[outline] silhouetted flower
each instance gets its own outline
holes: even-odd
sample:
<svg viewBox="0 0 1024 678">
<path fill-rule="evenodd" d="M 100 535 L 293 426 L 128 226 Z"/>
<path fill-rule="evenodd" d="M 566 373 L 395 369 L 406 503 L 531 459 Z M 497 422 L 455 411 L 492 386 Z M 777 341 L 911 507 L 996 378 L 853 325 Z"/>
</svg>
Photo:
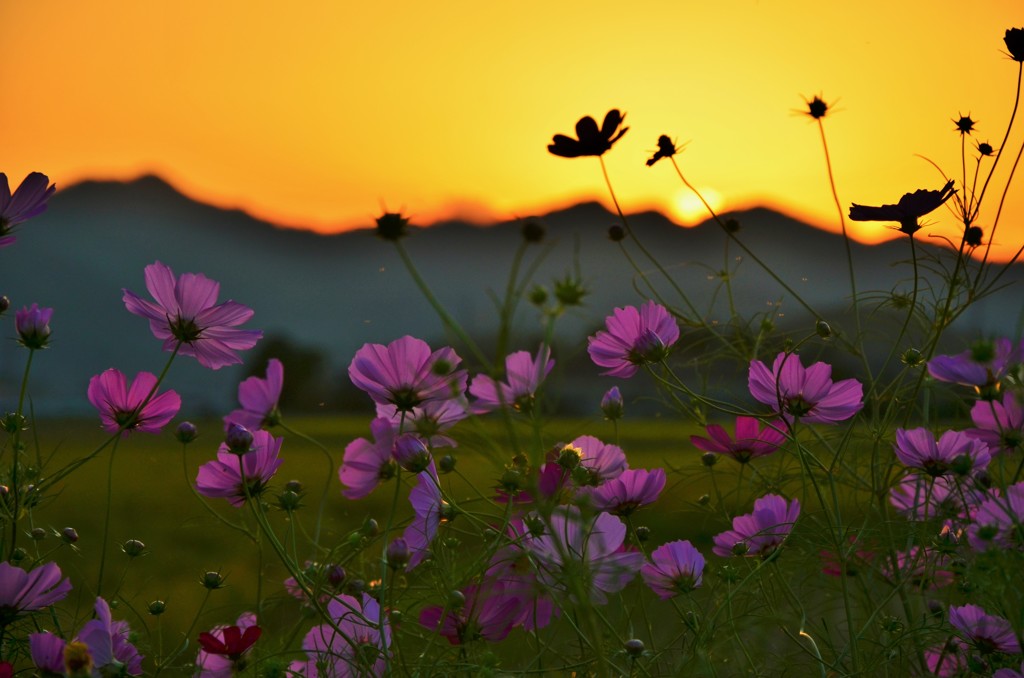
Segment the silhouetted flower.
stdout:
<svg viewBox="0 0 1024 678">
<path fill-rule="evenodd" d="M 686 539 L 667 543 L 654 550 L 651 555 L 651 562 L 642 565 L 641 574 L 646 584 L 664 601 L 683 593 L 687 593 L 701 586 L 705 560 L 702 554 Z"/>
<path fill-rule="evenodd" d="M 151 330 L 156 338 L 164 340 L 164 349 L 195 357 L 202 366 L 214 369 L 243 362 L 235 351 L 252 348 L 262 336 L 262 331 L 236 329 L 236 326 L 248 321 L 253 315 L 252 309 L 231 300 L 215 305 L 219 292 L 219 284 L 201 274 L 186 273 L 176 278 L 170 267 L 158 261 L 145 268 L 146 287 L 157 303 L 141 298 L 127 289 L 123 290 L 123 300 L 128 311 L 149 320 Z"/>
<path fill-rule="evenodd" d="M 806 114 L 816 120 L 823 118 L 827 113 L 829 109 L 829 105 L 820 96 L 816 96 L 809 100 L 805 100 L 807 107 Z"/>
<path fill-rule="evenodd" d="M 157 383 L 156 375 L 146 372 L 140 372 L 129 386 L 125 375 L 118 370 L 111 368 L 91 378 L 88 386 L 87 395 L 90 402 L 99 412 L 103 428 L 110 433 L 121 432 L 123 436 L 133 431 L 158 433 L 180 410 L 181 399 L 173 390 L 158 394 L 153 390 Z"/>
<path fill-rule="evenodd" d="M 381 238 L 385 240 L 397 241 L 406 235 L 409 224 L 409 220 L 400 213 L 385 212 L 382 216 L 376 218 L 376 234 Z"/>
<path fill-rule="evenodd" d="M 863 406 L 863 385 L 855 379 L 848 379 L 833 383 L 831 376 L 831 366 L 821 361 L 804 368 L 798 355 L 783 353 L 778 354 L 770 371 L 762 361 L 751 361 L 748 378 L 749 390 L 755 399 L 774 408 L 780 416 L 788 421 L 796 419 L 809 423 L 834 423 L 848 419 L 856 414 Z"/>
<path fill-rule="evenodd" d="M 224 418 L 225 428 L 232 422 L 252 430 L 276 425 L 280 418 L 278 404 L 283 386 L 283 366 L 280 360 L 273 358 L 268 363 L 265 379 L 257 376 L 249 377 L 240 383 L 238 389 L 238 400 L 242 407 L 232 412 Z"/>
<path fill-rule="evenodd" d="M 588 352 L 593 362 L 599 367 L 608 368 L 602 374 L 626 379 L 633 376 L 641 365 L 660 362 L 668 356 L 671 346 L 679 339 L 679 329 L 675 320 L 665 307 L 649 300 L 638 309 L 632 306 L 614 309 L 613 314 L 606 319 L 606 330 L 598 331 L 596 335 L 588 338 Z"/>
<path fill-rule="evenodd" d="M 965 244 L 970 247 L 977 247 L 982 244 L 983 236 L 983 229 L 977 226 L 971 226 L 965 229 L 964 238 Z"/>
<path fill-rule="evenodd" d="M 585 156 L 602 156 L 629 128 L 620 128 L 625 116 L 616 109 L 612 109 L 606 115 L 600 130 L 595 120 L 589 116 L 582 117 L 576 124 L 577 140 L 561 134 L 554 135 L 552 143 L 548 145 L 548 151 L 557 156 L 571 158 Z"/>
<path fill-rule="evenodd" d="M 1004 41 L 1012 59 L 1019 62 L 1024 62 L 1024 28 L 1011 28 L 1006 30 L 1004 37 Z"/>
<path fill-rule="evenodd" d="M 50 184 L 47 176 L 38 172 L 33 172 L 26 176 L 15 192 L 11 194 L 6 173 L 0 173 L 0 249 L 15 243 L 16 236 L 10 234 L 13 227 L 44 212 L 47 207 L 47 201 L 55 191 L 55 185 Z"/>
<path fill-rule="evenodd" d="M 949 180 L 941 190 L 918 190 L 913 193 L 904 194 L 897 203 L 878 206 L 868 206 L 856 204 L 852 204 L 849 211 L 849 219 L 856 221 L 895 221 L 900 223 L 899 230 L 909 235 L 919 230 L 918 218 L 936 209 L 946 202 L 955 192 L 953 180 Z"/>
<path fill-rule="evenodd" d="M 992 156 L 995 151 L 993 147 L 989 143 L 985 142 L 979 142 L 976 147 L 979 155 L 984 156 Z"/>
<path fill-rule="evenodd" d="M 657 150 L 645 163 L 649 167 L 661 159 L 672 157 L 680 151 L 681 147 L 677 148 L 671 139 L 666 135 L 660 135 L 657 142 L 658 146 Z"/>
<path fill-rule="evenodd" d="M 975 121 L 971 118 L 969 114 L 965 116 L 961 114 L 958 119 L 953 119 L 957 131 L 962 135 L 969 135 L 974 129 Z"/>
</svg>

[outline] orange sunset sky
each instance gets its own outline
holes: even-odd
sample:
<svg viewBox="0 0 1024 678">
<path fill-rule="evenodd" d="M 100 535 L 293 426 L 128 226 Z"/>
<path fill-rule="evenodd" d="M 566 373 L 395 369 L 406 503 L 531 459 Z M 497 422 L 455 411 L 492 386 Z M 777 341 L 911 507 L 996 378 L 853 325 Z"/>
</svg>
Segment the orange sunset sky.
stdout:
<svg viewBox="0 0 1024 678">
<path fill-rule="evenodd" d="M 91 0 L 87 2 L 4 0 L 0 8 L 0 76 L 5 98 L 0 110 L 0 167 L 16 185 L 28 171 L 44 171 L 61 187 L 86 179 L 125 179 L 156 172 L 191 197 L 280 223 L 328 232 L 369 225 L 382 208 L 401 209 L 421 224 L 450 216 L 485 222 L 543 212 L 578 200 L 607 197 L 596 159 L 558 159 L 545 150 L 554 132 L 571 133 L 577 118 L 621 108 L 631 129 L 605 158 L 626 211 L 656 207 L 683 224 L 703 219 L 669 164 L 644 165 L 660 133 L 689 144 L 679 160 L 686 176 L 724 210 L 765 204 L 837 231 L 817 125 L 801 113 L 804 98 L 820 94 L 835 107 L 824 120 L 841 201 L 880 205 L 918 188 L 939 189 L 943 176 L 915 153 L 929 157 L 960 185 L 963 172 L 953 119 L 969 113 L 978 125 L 968 142 L 967 179 L 972 182 L 977 141 L 1000 147 L 1013 105 L 1020 65 L 1008 58 L 1002 38 L 1007 27 L 1024 26 L 1024 4 L 1017 0 L 864 0 L 856 2 L 749 0 L 647 2 L 563 1 L 484 2 L 193 0 Z M 1002 258 L 1024 243 L 1024 178 L 1018 177 L 1003 210 L 994 244 Z M 979 222 L 987 234 L 1006 178 L 1024 139 L 1022 110 L 999 164 Z M 959 234 L 954 216 L 943 208 L 920 235 Z M 883 224 L 855 223 L 849 232 L 863 242 L 894 236 Z"/>
</svg>

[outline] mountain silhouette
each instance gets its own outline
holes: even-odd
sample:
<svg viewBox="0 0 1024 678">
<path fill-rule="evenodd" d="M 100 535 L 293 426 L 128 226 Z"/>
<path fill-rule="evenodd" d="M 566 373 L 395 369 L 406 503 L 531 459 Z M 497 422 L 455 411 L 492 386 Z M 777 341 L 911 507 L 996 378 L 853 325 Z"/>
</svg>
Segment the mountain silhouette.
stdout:
<svg viewBox="0 0 1024 678">
<path fill-rule="evenodd" d="M 220 209 L 188 199 L 158 177 L 148 176 L 129 182 L 83 182 L 56 193 L 46 213 L 19 228 L 17 244 L 0 252 L 0 292 L 12 300 L 0 344 L 0 406 L 12 410 L 24 365 L 24 351 L 14 342 L 13 311 L 34 302 L 54 308 L 52 346 L 34 359 L 30 389 L 38 414 L 87 414 L 86 387 L 89 377 L 113 366 L 130 375 L 142 370 L 159 373 L 168 357 L 141 318 L 128 314 L 121 299 L 124 287 L 146 297 L 143 268 L 158 259 L 179 273 L 200 272 L 221 283 L 221 301 L 231 298 L 256 310 L 250 326 L 324 353 L 331 378 L 341 381 L 353 353 L 366 342 L 385 343 L 408 333 L 438 345 L 448 340 L 442 325 L 415 286 L 391 244 L 376 238 L 371 228 L 332 235 L 278 227 L 236 210 Z M 654 211 L 629 216 L 631 229 L 693 302 L 694 310 L 682 303 L 649 260 L 626 240 L 627 250 L 664 298 L 683 314 L 727 321 L 720 273 L 729 271 L 735 307 L 744 315 L 762 312 L 782 323 L 809 319 L 809 313 L 712 222 L 684 229 Z M 572 309 L 558 321 L 558 337 L 577 350 L 614 307 L 638 303 L 650 293 L 607 231 L 618 219 L 596 203 L 585 203 L 541 217 L 547 231 L 543 242 L 531 246 L 524 269 L 543 252 L 533 280 L 548 287 L 578 269 L 588 291 L 583 307 Z M 456 319 L 476 335 L 492 335 L 496 325 L 495 296 L 503 293 L 514 252 L 521 242 L 520 224 L 509 222 L 486 227 L 446 221 L 426 228 L 413 228 L 404 243 L 427 283 Z M 843 239 L 768 209 L 759 208 L 722 216 L 738 222 L 740 239 L 822 317 L 845 313 L 851 303 Z M 184 397 L 183 417 L 223 413 L 234 407 L 234 391 L 245 370 L 240 366 L 209 372 L 190 358 L 179 357 L 166 382 Z M 860 292 L 909 290 L 909 251 L 905 239 L 874 246 L 852 244 Z M 984 300 L 957 324 L 969 336 L 1014 333 L 1020 314 L 1019 296 L 1003 293 Z M 537 309 L 524 301 L 519 308 L 512 349 L 534 349 L 543 325 Z M 1021 278 L 1020 267 L 1014 267 L 1006 282 Z M 935 248 L 921 246 L 922 258 Z"/>
</svg>

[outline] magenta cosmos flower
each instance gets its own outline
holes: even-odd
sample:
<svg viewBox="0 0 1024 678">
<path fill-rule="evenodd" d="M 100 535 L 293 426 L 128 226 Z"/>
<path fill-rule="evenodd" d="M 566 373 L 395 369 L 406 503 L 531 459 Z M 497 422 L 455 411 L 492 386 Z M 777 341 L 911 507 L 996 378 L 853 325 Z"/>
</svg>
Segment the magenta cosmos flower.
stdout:
<svg viewBox="0 0 1024 678">
<path fill-rule="evenodd" d="M 74 641 L 80 645 L 78 651 L 84 654 L 79 659 L 91 664 L 96 671 L 96 675 L 142 675 L 142 656 L 130 640 L 131 630 L 126 621 L 113 621 L 109 605 L 103 598 L 99 597 L 94 605 L 95 618 L 85 623 Z M 29 641 L 33 663 L 47 675 L 51 673 L 65 675 L 66 640 L 48 632 L 30 634 Z"/>
<path fill-rule="evenodd" d="M 360 438 L 348 444 L 345 449 L 342 465 L 339 470 L 339 479 L 345 488 L 342 492 L 344 497 L 355 500 L 368 496 L 380 482 L 393 478 L 396 472 L 396 464 L 392 456 L 396 436 L 390 419 L 379 417 L 370 423 L 373 441 Z"/>
<path fill-rule="evenodd" d="M 588 492 L 590 500 L 594 508 L 599 511 L 606 511 L 615 515 L 629 516 L 640 507 L 655 503 L 666 484 L 665 470 L 659 468 L 651 471 L 644 469 L 626 469 L 621 474 Z"/>
<path fill-rule="evenodd" d="M 225 430 L 232 422 L 251 430 L 269 428 L 277 424 L 280 419 L 278 404 L 283 386 L 283 366 L 280 360 L 273 358 L 269 360 L 266 372 L 266 379 L 255 376 L 249 377 L 240 383 L 238 389 L 238 398 L 241 408 L 235 410 L 224 418 Z"/>
<path fill-rule="evenodd" d="M 716 555 L 727 557 L 738 555 L 767 557 L 776 551 L 789 535 L 800 513 L 800 505 L 797 498 L 788 503 L 785 499 L 777 495 L 769 494 L 755 500 L 753 513 L 735 517 L 732 523 L 732 529 L 715 536 L 713 551 Z"/>
<path fill-rule="evenodd" d="M 55 185 L 50 184 L 47 176 L 38 172 L 33 172 L 26 176 L 12 195 L 6 174 L 0 172 L 0 249 L 15 243 L 16 237 L 11 234 L 14 227 L 44 212 L 49 199 L 55 191 Z"/>
<path fill-rule="evenodd" d="M 386 346 L 378 344 L 366 344 L 358 350 L 348 369 L 351 382 L 365 392 L 377 403 L 394 405 L 399 411 L 408 411 L 432 400 L 448 400 L 462 396 L 466 388 L 467 376 L 466 370 L 456 370 L 461 360 L 452 348 L 446 347 L 432 352 L 426 342 L 408 335 L 391 342 Z"/>
<path fill-rule="evenodd" d="M 462 590 L 466 601 L 461 608 L 445 608 L 441 606 L 428 606 L 422 610 L 419 619 L 420 624 L 426 628 L 437 632 L 444 637 L 453 645 L 460 645 L 477 640 L 485 640 L 491 642 L 499 642 L 505 639 L 520 617 L 521 603 L 519 598 L 507 595 L 503 584 L 497 583 L 486 588 L 476 585 L 471 585 Z"/>
<path fill-rule="evenodd" d="M 186 273 L 176 278 L 171 268 L 158 261 L 145 268 L 146 287 L 156 302 L 146 301 L 127 289 L 123 290 L 123 300 L 128 311 L 149 320 L 151 330 L 156 338 L 164 340 L 164 350 L 195 357 L 202 366 L 215 370 L 224 366 L 243 362 L 236 352 L 252 348 L 262 336 L 262 331 L 236 329 L 254 315 L 252 309 L 231 300 L 218 304 L 219 284 L 200 274 Z"/>
<path fill-rule="evenodd" d="M 527 351 L 521 351 L 510 354 L 506 359 L 505 368 L 507 382 L 498 382 L 488 375 L 478 375 L 472 381 L 469 387 L 469 394 L 474 397 L 473 410 L 478 413 L 485 413 L 501 407 L 511 407 L 516 410 L 527 413 L 532 411 L 535 395 L 541 384 L 553 368 L 555 362 L 550 357 L 550 347 L 542 345 L 535 356 L 531 356 Z"/>
<path fill-rule="evenodd" d="M 0 628 L 6 626 L 21 614 L 38 610 L 48 606 L 66 597 L 72 588 L 69 578 L 61 579 L 61 569 L 53 562 L 39 566 L 29 572 L 5 562 L 0 562 Z"/>
<path fill-rule="evenodd" d="M 598 366 L 606 369 L 602 374 L 615 377 L 628 378 L 633 376 L 641 365 L 660 362 L 665 359 L 680 336 L 678 325 L 666 308 L 649 300 L 639 308 L 633 307 L 616 308 L 611 316 L 606 318 L 606 328 L 588 339 L 588 352 L 593 362 Z"/>
<path fill-rule="evenodd" d="M 958 607 L 952 605 L 949 609 L 949 620 L 951 625 L 960 632 L 961 636 L 981 654 L 999 652 L 1017 654 L 1021 652 L 1020 644 L 1009 621 L 1002 617 L 988 614 L 979 606 L 971 604 Z"/>
<path fill-rule="evenodd" d="M 197 678 L 231 678 L 244 668 L 245 656 L 262 634 L 262 629 L 258 626 L 255 614 L 246 612 L 242 614 L 235 625 L 214 627 L 211 631 L 200 633 L 198 639 L 200 647 L 195 663 Z"/>
<path fill-rule="evenodd" d="M 15 313 L 15 325 L 19 338 L 19 343 L 30 349 L 41 349 L 47 346 L 51 332 L 49 325 L 53 314 L 53 308 L 39 307 L 35 302 L 29 307 L 24 307 Z"/>
<path fill-rule="evenodd" d="M 1005 496 L 991 496 L 982 501 L 973 517 L 974 524 L 968 527 L 968 541 L 975 550 L 984 551 L 994 547 L 1005 549 L 1024 549 L 1024 532 L 1021 528 L 1024 523 L 1024 481 L 1007 487 Z"/>
<path fill-rule="evenodd" d="M 928 520 L 935 518 L 952 519 L 967 521 L 970 515 L 986 497 L 984 491 L 980 490 L 977 481 L 970 477 L 948 476 L 931 477 L 918 474 L 908 474 L 890 489 L 890 503 L 901 513 L 909 519 Z"/>
<path fill-rule="evenodd" d="M 157 433 L 179 412 L 181 400 L 176 392 L 168 391 L 160 394 L 156 394 L 157 376 L 147 372 L 140 372 L 129 386 L 125 375 L 118 370 L 111 368 L 91 378 L 87 392 L 89 401 L 99 412 L 103 428 L 110 433 L 121 432 L 123 436 L 133 431 Z"/>
<path fill-rule="evenodd" d="M 519 617 L 512 626 L 521 626 L 528 632 L 548 626 L 554 618 L 561 614 L 561 608 L 557 606 L 548 589 L 538 578 L 537 570 L 524 543 L 527 538 L 528 530 L 522 520 L 512 520 L 507 529 L 506 534 L 508 542 L 494 553 L 486 573 L 487 578 L 501 584 L 506 595 L 517 598 L 519 602 Z"/>
<path fill-rule="evenodd" d="M 333 598 L 326 609 L 334 625 L 325 623 L 312 628 L 304 638 L 302 646 L 307 655 L 307 660 L 293 662 L 288 669 L 295 674 L 309 678 L 344 678 L 362 676 L 384 676 L 386 671 L 386 654 L 390 645 L 391 633 L 387 614 L 383 615 L 383 626 L 380 626 L 382 616 L 379 603 L 364 593 L 361 602 L 349 595 L 339 594 Z"/>
<path fill-rule="evenodd" d="M 443 499 L 434 465 L 431 460 L 428 469 L 418 474 L 418 484 L 410 491 L 409 500 L 415 513 L 412 521 L 402 533 L 409 551 L 410 557 L 406 570 L 410 571 L 419 565 L 430 553 L 430 546 L 442 522 L 446 520 L 449 506 Z"/>
<path fill-rule="evenodd" d="M 777 356 L 771 369 L 760 361 L 751 361 L 748 380 L 750 392 L 756 400 L 771 407 L 788 421 L 799 419 L 808 423 L 835 423 L 851 418 L 863 407 L 863 385 L 855 379 L 848 379 L 833 383 L 831 376 L 831 365 L 818 361 L 805 369 L 798 355 L 783 352 Z"/>
<path fill-rule="evenodd" d="M 984 340 L 973 343 L 968 350 L 956 355 L 938 355 L 928 362 L 928 372 L 936 380 L 968 386 L 974 386 L 982 396 L 994 395 L 997 391 L 996 387 L 1010 367 L 1021 359 L 1021 349 L 1005 337 L 991 341 Z"/>
<path fill-rule="evenodd" d="M 557 507 L 550 517 L 550 530 L 537 537 L 529 537 L 525 543 L 536 563 L 539 579 L 550 588 L 568 592 L 571 598 L 575 591 L 574 582 L 583 575 L 584 581 L 578 582 L 596 604 L 605 604 L 606 595 L 620 591 L 632 580 L 644 561 L 643 553 L 622 550 L 626 534 L 626 526 L 621 519 L 606 512 L 585 520 L 576 506 Z"/>
<path fill-rule="evenodd" d="M 944 432 L 937 441 L 933 434 L 926 427 L 908 430 L 897 429 L 896 434 L 895 454 L 904 465 L 922 470 L 933 477 L 953 473 L 963 475 L 986 468 L 991 458 L 987 444 L 977 439 L 969 437 L 966 433 L 949 430 Z"/>
<path fill-rule="evenodd" d="M 222 443 L 217 454 L 217 459 L 203 464 L 199 469 L 196 481 L 196 490 L 202 495 L 214 498 L 226 498 L 233 506 L 242 507 L 248 497 L 257 497 L 265 490 L 268 483 L 283 462 L 278 456 L 283 439 L 274 437 L 266 431 L 259 430 L 252 433 L 253 442 L 250 451 L 240 455 L 231 451 L 227 443 Z M 244 478 L 241 472 L 244 467 Z"/>
<path fill-rule="evenodd" d="M 722 426 L 713 424 L 705 427 L 709 438 L 694 435 L 690 437 L 691 443 L 698 448 L 707 452 L 729 456 L 743 465 L 754 458 L 768 455 L 776 451 L 785 439 L 785 435 L 779 430 L 780 423 L 770 424 L 761 429 L 759 420 L 753 417 L 737 416 L 735 424 L 735 441 L 731 438 Z"/>
<path fill-rule="evenodd" d="M 1001 402 L 997 400 L 980 400 L 972 407 L 971 416 L 976 427 L 965 431 L 968 436 L 978 439 L 987 444 L 991 453 L 1005 452 L 1009 453 L 1021 448 L 1024 438 L 1024 411 L 1015 392 L 1007 390 Z"/>
<path fill-rule="evenodd" d="M 469 416 L 468 406 L 462 398 L 440 401 L 436 400 L 424 402 L 422 406 L 414 408 L 410 411 L 400 411 L 394 405 L 377 403 L 376 408 L 377 416 L 389 419 L 396 433 L 416 433 L 429 443 L 432 448 L 457 446 L 457 441 L 444 433 L 456 424 Z"/>
<path fill-rule="evenodd" d="M 646 584 L 664 601 L 681 594 L 687 593 L 702 585 L 702 575 L 705 565 L 705 558 L 687 539 L 664 544 L 653 551 L 651 555 L 651 562 L 642 565 L 641 574 Z"/>
<path fill-rule="evenodd" d="M 577 486 L 598 486 L 622 474 L 628 466 L 625 453 L 618 445 L 607 444 L 592 436 L 584 435 L 575 439 L 561 450 L 558 463 L 565 464 L 567 456 L 575 457 L 571 466 L 573 470 L 572 477 Z"/>
</svg>

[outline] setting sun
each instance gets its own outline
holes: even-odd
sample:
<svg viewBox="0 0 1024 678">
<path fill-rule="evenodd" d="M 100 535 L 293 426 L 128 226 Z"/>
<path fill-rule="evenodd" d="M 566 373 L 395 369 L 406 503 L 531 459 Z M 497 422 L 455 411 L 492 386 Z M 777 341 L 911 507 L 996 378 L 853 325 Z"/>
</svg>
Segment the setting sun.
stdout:
<svg viewBox="0 0 1024 678">
<path fill-rule="evenodd" d="M 697 187 L 701 197 L 708 203 L 706 207 L 698 195 L 689 189 L 682 189 L 676 193 L 673 205 L 673 217 L 681 224 L 687 226 L 695 225 L 704 221 L 710 217 L 708 206 L 716 213 L 719 213 L 723 205 L 723 200 L 721 195 L 713 189 L 705 187 Z"/>
</svg>

